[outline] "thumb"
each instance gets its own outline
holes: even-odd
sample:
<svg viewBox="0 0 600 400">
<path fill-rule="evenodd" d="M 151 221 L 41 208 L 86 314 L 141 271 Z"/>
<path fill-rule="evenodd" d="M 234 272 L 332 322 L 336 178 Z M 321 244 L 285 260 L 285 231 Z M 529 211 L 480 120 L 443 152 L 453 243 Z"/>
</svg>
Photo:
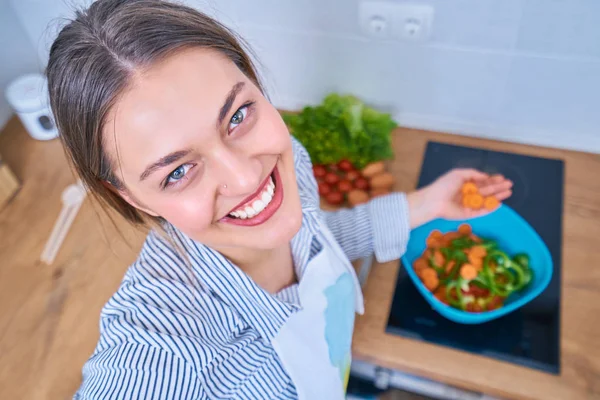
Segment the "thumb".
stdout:
<svg viewBox="0 0 600 400">
<path fill-rule="evenodd" d="M 460 168 L 462 169 L 457 169 L 455 170 L 458 175 L 464 180 L 477 180 L 475 181 L 484 180 L 490 177 L 489 176 L 489 175 L 478 170 L 470 168 Z"/>
</svg>

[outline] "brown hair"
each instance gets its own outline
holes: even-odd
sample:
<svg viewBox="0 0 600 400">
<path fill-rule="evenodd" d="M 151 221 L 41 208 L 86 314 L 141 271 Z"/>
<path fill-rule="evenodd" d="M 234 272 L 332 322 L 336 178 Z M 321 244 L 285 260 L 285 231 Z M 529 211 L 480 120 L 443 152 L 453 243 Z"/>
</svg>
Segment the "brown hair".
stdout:
<svg viewBox="0 0 600 400">
<path fill-rule="evenodd" d="M 64 147 L 76 171 L 89 191 L 102 203 L 114 209 L 129 221 L 138 225 L 155 225 L 161 220 L 152 217 L 130 205 L 114 191 L 107 187 L 106 181 L 119 190 L 126 189 L 115 172 L 118 160 L 110 160 L 103 145 L 102 133 L 107 115 L 121 93 L 127 88 L 130 78 L 137 70 L 147 68 L 156 62 L 184 48 L 197 47 L 214 49 L 227 57 L 252 81 L 262 90 L 255 68 L 248 54 L 235 34 L 218 22 L 197 10 L 181 5 L 159 0 L 97 0 L 86 11 L 78 11 L 75 18 L 63 28 L 51 47 L 47 72 L 51 106 Z"/>
</svg>

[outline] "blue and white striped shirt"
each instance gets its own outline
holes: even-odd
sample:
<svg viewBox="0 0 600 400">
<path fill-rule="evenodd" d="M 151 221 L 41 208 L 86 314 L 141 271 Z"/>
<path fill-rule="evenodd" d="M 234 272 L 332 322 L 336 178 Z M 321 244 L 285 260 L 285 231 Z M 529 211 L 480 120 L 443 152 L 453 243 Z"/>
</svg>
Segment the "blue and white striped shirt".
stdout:
<svg viewBox="0 0 600 400">
<path fill-rule="evenodd" d="M 79 400 L 138 399 L 297 399 L 295 387 L 270 343 L 289 316 L 301 308 L 298 302 L 298 285 L 294 284 L 273 295 L 262 289 L 237 267 L 219 253 L 187 237 L 172 226 L 166 225 L 167 235 L 150 232 L 137 260 L 128 270 L 118 290 L 103 308 L 100 324 L 100 339 L 92 356 L 83 368 L 83 382 L 74 398 Z M 351 261 L 374 253 L 379 262 L 397 258 L 404 252 L 409 235 L 408 206 L 405 195 L 399 193 L 377 198 L 364 205 L 334 212 L 324 212 L 319 209 L 319 198 L 310 160 L 306 150 L 293 139 L 296 174 L 302 204 L 303 222 L 291 245 L 295 269 L 299 281 L 308 262 L 324 246 L 316 238 L 318 219 L 326 224 Z"/>
</svg>

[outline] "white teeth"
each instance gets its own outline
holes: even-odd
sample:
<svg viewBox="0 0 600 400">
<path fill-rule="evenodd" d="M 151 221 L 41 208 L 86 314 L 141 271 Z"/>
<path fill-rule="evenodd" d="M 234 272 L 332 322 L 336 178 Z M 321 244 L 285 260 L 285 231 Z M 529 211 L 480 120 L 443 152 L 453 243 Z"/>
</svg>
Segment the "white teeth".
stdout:
<svg viewBox="0 0 600 400">
<path fill-rule="evenodd" d="M 262 201 L 265 205 L 269 204 L 272 199 L 272 195 L 267 192 L 263 192 L 261 199 Z"/>
<path fill-rule="evenodd" d="M 243 210 L 246 212 L 247 216 L 247 218 L 251 218 L 255 216 L 257 213 L 252 207 L 248 206 Z"/>
<path fill-rule="evenodd" d="M 254 209 L 258 215 L 265 207 L 266 206 L 265 203 L 262 202 L 262 200 L 257 200 L 252 203 L 253 210 Z"/>
<path fill-rule="evenodd" d="M 246 205 L 244 209 L 239 209 L 230 213 L 231 216 L 241 219 L 245 219 L 252 218 L 261 212 L 269 205 L 273 198 L 275 187 L 275 185 L 272 178 L 269 178 L 269 181 L 266 186 L 262 193 L 253 203 Z"/>
</svg>

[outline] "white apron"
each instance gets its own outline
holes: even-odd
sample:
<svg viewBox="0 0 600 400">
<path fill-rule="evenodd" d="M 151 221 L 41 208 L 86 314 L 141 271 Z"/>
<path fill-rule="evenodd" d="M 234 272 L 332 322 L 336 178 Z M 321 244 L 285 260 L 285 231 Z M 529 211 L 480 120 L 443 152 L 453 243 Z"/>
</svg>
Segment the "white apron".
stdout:
<svg viewBox="0 0 600 400">
<path fill-rule="evenodd" d="M 353 267 L 327 228 L 321 223 L 319 240 L 323 242 L 323 248 L 308 264 L 299 283 L 299 296 L 302 309 L 291 316 L 273 340 L 272 344 L 294 384 L 300 400 L 333 400 L 344 399 L 351 361 L 351 344 L 355 312 L 363 313 L 363 300 L 360 286 Z"/>
</svg>

